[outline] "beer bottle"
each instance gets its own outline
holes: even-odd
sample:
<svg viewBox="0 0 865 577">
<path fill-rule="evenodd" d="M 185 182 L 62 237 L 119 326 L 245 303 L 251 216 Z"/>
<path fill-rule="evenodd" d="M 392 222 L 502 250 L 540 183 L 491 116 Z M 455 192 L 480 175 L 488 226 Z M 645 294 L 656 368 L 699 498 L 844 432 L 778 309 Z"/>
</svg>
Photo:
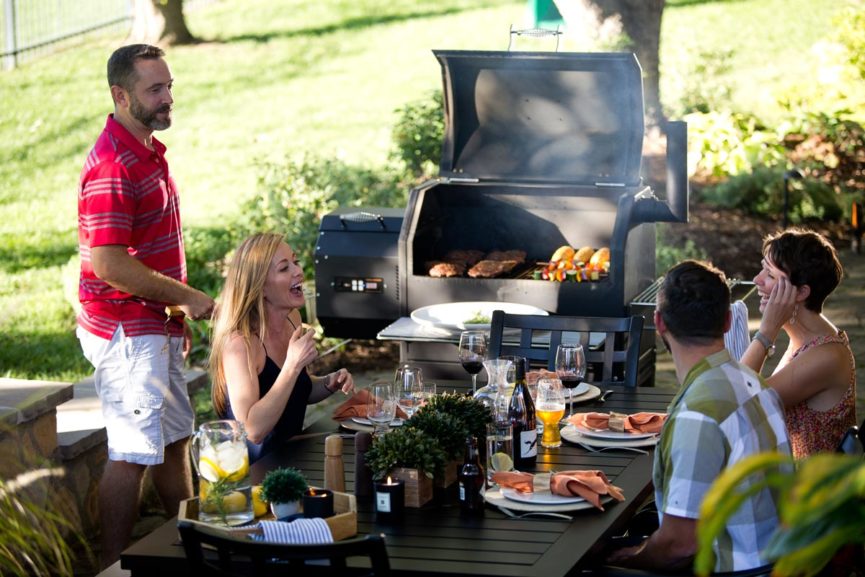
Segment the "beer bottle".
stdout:
<svg viewBox="0 0 865 577">
<path fill-rule="evenodd" d="M 466 445 L 464 462 L 459 471 L 458 477 L 459 487 L 459 498 L 460 506 L 463 511 L 474 513 L 482 512 L 484 507 L 484 501 L 481 490 L 484 485 L 484 469 L 480 463 L 477 440 L 476 436 L 468 436 L 466 440 Z"/>
<path fill-rule="evenodd" d="M 516 357 L 515 366 L 515 384 L 509 407 L 508 415 L 513 427 L 514 459 L 514 465 L 517 470 L 526 471 L 534 469 L 537 461 L 537 423 L 534 404 L 529 393 L 526 377 L 526 358 Z"/>
</svg>

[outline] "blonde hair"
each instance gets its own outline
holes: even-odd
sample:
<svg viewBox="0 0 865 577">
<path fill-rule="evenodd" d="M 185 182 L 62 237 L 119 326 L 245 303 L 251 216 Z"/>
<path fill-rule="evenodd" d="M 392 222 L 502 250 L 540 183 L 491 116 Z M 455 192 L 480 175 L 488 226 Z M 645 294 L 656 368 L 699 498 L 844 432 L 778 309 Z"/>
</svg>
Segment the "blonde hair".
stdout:
<svg viewBox="0 0 865 577">
<path fill-rule="evenodd" d="M 233 336 L 240 335 L 243 339 L 247 352 L 250 374 L 255 374 L 251 344 L 253 336 L 263 341 L 267 332 L 264 302 L 264 288 L 272 260 L 278 248 L 284 241 L 284 236 L 276 233 L 258 233 L 246 238 L 236 250 L 228 267 L 225 284 L 220 294 L 213 327 L 209 365 L 212 386 L 211 395 L 213 406 L 218 416 L 225 416 L 228 404 L 227 386 L 223 365 L 224 350 Z"/>
</svg>

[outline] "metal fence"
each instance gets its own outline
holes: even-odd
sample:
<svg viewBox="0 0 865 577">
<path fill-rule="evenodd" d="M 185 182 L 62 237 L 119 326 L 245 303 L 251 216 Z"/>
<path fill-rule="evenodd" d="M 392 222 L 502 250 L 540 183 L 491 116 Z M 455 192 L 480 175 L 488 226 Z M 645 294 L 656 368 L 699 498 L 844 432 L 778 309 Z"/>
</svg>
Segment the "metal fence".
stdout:
<svg viewBox="0 0 865 577">
<path fill-rule="evenodd" d="M 133 0 L 0 0 L 0 56 L 4 69 L 11 69 L 17 65 L 52 52 L 61 44 L 70 39 L 99 31 L 123 34 L 130 30 L 133 13 Z M 200 7 L 214 3 L 219 0 L 185 0 L 183 10 L 187 13 Z"/>
</svg>

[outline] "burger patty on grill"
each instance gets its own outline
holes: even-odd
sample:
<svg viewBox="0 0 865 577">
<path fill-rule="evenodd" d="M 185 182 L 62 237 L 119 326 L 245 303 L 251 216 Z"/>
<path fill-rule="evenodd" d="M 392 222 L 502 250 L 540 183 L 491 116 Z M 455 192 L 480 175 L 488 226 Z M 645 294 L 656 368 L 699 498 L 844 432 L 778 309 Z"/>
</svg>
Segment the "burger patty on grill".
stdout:
<svg viewBox="0 0 865 577">
<path fill-rule="evenodd" d="M 475 278 L 492 278 L 500 276 L 513 270 L 519 263 L 515 260 L 491 260 L 488 259 L 477 262 L 468 272 L 468 276 Z"/>
<path fill-rule="evenodd" d="M 527 254 L 524 250 L 516 250 L 498 251 L 493 251 L 485 256 L 485 260 L 498 261 L 515 261 L 519 264 L 525 261 Z"/>
<path fill-rule="evenodd" d="M 462 276 L 466 270 L 466 265 L 461 262 L 435 262 L 433 263 L 428 263 L 429 269 L 429 276 L 438 278 Z"/>
<path fill-rule="evenodd" d="M 446 262 L 456 263 L 458 262 L 463 263 L 468 267 L 475 265 L 478 262 L 484 257 L 484 252 L 479 250 L 469 249 L 456 249 L 448 252 L 443 259 Z"/>
</svg>

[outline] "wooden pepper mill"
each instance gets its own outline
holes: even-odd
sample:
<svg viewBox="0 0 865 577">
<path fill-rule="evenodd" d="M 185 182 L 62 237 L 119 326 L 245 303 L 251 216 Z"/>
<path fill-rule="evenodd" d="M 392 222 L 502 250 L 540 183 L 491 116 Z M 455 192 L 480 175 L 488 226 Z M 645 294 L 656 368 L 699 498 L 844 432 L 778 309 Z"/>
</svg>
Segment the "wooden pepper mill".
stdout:
<svg viewBox="0 0 865 577">
<path fill-rule="evenodd" d="M 326 437 L 325 442 L 324 485 L 325 488 L 334 491 L 341 492 L 345 492 L 345 478 L 343 456 L 343 441 L 340 435 L 334 434 Z"/>
</svg>

